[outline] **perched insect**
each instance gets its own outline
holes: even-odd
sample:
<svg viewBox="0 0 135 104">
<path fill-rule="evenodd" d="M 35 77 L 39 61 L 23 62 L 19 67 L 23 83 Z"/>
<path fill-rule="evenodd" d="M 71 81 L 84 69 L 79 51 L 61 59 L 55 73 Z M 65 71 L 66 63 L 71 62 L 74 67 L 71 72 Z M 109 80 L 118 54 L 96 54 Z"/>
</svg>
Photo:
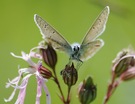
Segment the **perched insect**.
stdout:
<svg viewBox="0 0 135 104">
<path fill-rule="evenodd" d="M 95 39 L 99 36 L 104 32 L 106 25 L 107 19 L 108 21 L 109 11 L 109 6 L 106 6 L 100 14 L 95 21 L 92 26 L 87 33 L 82 42 L 81 45 L 77 43 L 75 43 L 71 45 L 64 39 L 60 33 L 59 33 L 51 26 L 44 20 L 39 16 L 36 14 L 34 15 L 34 19 L 36 24 L 38 27 L 39 28 L 44 40 L 52 45 L 54 49 L 58 49 L 57 50 L 66 52 L 70 57 L 71 60 L 75 60 L 83 62 L 83 61 L 87 60 L 93 56 L 104 44 L 103 40 L 99 39 Z"/>
</svg>

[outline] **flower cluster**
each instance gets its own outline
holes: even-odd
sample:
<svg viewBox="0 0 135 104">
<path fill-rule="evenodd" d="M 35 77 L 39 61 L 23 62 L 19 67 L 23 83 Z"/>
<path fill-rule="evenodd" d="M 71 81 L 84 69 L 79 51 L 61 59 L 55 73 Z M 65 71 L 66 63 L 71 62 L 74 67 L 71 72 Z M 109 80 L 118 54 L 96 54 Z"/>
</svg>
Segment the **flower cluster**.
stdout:
<svg viewBox="0 0 135 104">
<path fill-rule="evenodd" d="M 37 91 L 36 100 L 36 104 L 40 104 L 40 99 L 42 92 L 42 88 L 43 88 L 46 94 L 46 104 L 51 104 L 51 99 L 50 94 L 47 87 L 45 83 L 50 79 L 50 78 L 54 80 L 54 81 L 57 85 L 61 95 L 60 94 L 60 99 L 62 100 L 64 104 L 69 104 L 71 99 L 70 100 L 70 95 L 71 87 L 76 84 L 76 83 L 78 79 L 78 73 L 75 67 L 73 61 L 71 65 L 68 63 L 65 67 L 61 72 L 62 77 L 64 82 L 68 87 L 67 99 L 65 99 L 64 95 L 61 88 L 59 80 L 58 80 L 55 67 L 57 62 L 57 55 L 55 51 L 51 45 L 46 43 L 43 41 L 41 42 L 40 42 L 39 46 L 36 47 L 32 49 L 31 50 L 29 54 L 22 52 L 22 56 L 18 56 L 13 53 L 10 54 L 13 56 L 13 57 L 22 59 L 28 63 L 29 67 L 27 68 L 19 68 L 18 73 L 20 74 L 12 80 L 9 80 L 9 81 L 6 86 L 6 88 L 13 87 L 14 89 L 14 90 L 11 95 L 8 99 L 5 99 L 5 102 L 8 102 L 12 100 L 17 90 L 19 90 L 19 94 L 16 102 L 14 103 L 17 104 L 24 104 L 25 94 L 26 96 L 26 90 L 28 82 L 29 79 L 32 75 L 36 77 L 37 81 Z M 86 82 L 84 81 L 78 95 L 80 100 L 80 102 L 82 102 L 81 98 L 82 94 L 84 99 L 85 93 L 89 93 L 88 98 L 88 99 L 87 98 L 88 102 L 92 102 L 96 97 L 96 86 L 94 86 L 93 82 L 91 77 L 90 76 Z M 42 61 L 47 65 L 51 68 L 49 69 L 47 68 L 42 65 Z M 36 63 L 31 59 L 34 58 L 38 59 L 38 62 Z M 38 51 L 34 52 L 35 49 L 38 49 Z M 91 97 L 93 98 L 89 100 L 88 101 L 89 97 L 90 99 Z M 83 90 L 87 89 L 86 90 L 86 91 Z M 87 103 L 82 103 L 85 104 Z M 85 92 L 82 92 L 83 91 Z"/>
<path fill-rule="evenodd" d="M 47 104 L 51 104 L 51 101 L 50 94 L 47 87 L 45 83 L 47 82 L 48 74 L 49 73 L 47 69 L 42 66 L 42 62 L 40 61 L 36 63 L 33 62 L 31 58 L 32 57 L 36 57 L 32 55 L 33 52 L 31 52 L 28 54 L 27 54 L 23 52 L 22 51 L 22 56 L 18 56 L 12 53 L 10 54 L 13 56 L 17 58 L 23 59 L 25 61 L 29 64 L 29 67 L 27 68 L 19 68 L 18 73 L 19 75 L 12 80 L 9 80 L 9 81 L 6 86 L 6 88 L 9 88 L 10 86 L 14 88 L 14 90 L 11 95 L 8 99 L 5 99 L 5 102 L 8 102 L 12 100 L 16 92 L 16 90 L 20 90 L 19 93 L 17 101 L 16 100 L 15 104 L 23 104 L 24 102 L 25 97 L 26 93 L 26 90 L 29 78 L 33 75 L 36 77 L 37 81 L 37 91 L 36 100 L 36 104 L 40 104 L 40 97 L 42 93 L 41 91 L 42 89 L 43 88 L 46 94 L 46 99 L 47 97 L 46 102 Z M 40 72 L 41 74 L 43 70 L 46 75 L 45 77 L 40 74 Z M 18 84 L 21 83 L 20 85 Z M 50 77 L 50 74 L 49 75 Z"/>
<path fill-rule="evenodd" d="M 109 84 L 106 96 L 105 95 L 104 104 L 106 104 L 107 103 L 111 96 L 118 86 L 122 81 L 128 81 L 135 78 L 135 52 L 130 47 L 126 49 L 124 49 L 120 52 L 119 52 L 117 56 L 113 61 L 112 72 L 111 76 L 112 76 L 111 82 Z"/>
</svg>

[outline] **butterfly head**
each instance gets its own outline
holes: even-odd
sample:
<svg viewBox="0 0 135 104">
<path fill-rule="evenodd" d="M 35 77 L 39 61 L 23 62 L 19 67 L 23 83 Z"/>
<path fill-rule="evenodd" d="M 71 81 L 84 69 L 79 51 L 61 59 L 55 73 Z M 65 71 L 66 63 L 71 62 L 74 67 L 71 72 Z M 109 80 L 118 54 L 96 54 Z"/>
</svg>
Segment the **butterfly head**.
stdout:
<svg viewBox="0 0 135 104">
<path fill-rule="evenodd" d="M 78 52 L 80 49 L 80 44 L 76 43 L 74 43 L 71 45 L 72 49 L 73 54 L 74 53 L 78 53 Z"/>
<path fill-rule="evenodd" d="M 77 60 L 79 60 L 79 56 L 80 56 L 79 52 L 80 48 L 80 44 L 76 43 L 75 43 L 71 45 L 72 49 L 71 58 Z"/>
</svg>

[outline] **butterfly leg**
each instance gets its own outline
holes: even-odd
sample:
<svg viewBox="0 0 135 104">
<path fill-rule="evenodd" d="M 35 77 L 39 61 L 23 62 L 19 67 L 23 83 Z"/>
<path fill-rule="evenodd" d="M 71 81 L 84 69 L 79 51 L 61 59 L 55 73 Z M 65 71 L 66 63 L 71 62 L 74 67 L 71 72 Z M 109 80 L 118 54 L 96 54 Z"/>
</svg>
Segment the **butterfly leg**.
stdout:
<svg viewBox="0 0 135 104">
<path fill-rule="evenodd" d="M 79 70 L 79 69 L 83 63 L 83 60 L 82 62 L 81 60 L 77 62 L 76 69 Z"/>
</svg>

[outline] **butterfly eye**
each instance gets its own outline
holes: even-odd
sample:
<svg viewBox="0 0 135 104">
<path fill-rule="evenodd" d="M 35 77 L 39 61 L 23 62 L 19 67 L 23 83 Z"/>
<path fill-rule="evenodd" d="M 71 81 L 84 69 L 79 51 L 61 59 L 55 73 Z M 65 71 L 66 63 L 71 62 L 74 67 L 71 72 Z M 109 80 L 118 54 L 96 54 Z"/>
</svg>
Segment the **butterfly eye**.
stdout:
<svg viewBox="0 0 135 104">
<path fill-rule="evenodd" d="M 73 51 L 79 51 L 80 48 L 78 46 L 74 46 Z"/>
<path fill-rule="evenodd" d="M 73 52 L 74 51 L 76 50 L 74 45 L 72 48 Z"/>
<path fill-rule="evenodd" d="M 76 51 L 76 48 L 74 46 L 73 51 Z"/>
<path fill-rule="evenodd" d="M 78 52 L 80 48 L 77 46 L 77 47 Z"/>
</svg>

